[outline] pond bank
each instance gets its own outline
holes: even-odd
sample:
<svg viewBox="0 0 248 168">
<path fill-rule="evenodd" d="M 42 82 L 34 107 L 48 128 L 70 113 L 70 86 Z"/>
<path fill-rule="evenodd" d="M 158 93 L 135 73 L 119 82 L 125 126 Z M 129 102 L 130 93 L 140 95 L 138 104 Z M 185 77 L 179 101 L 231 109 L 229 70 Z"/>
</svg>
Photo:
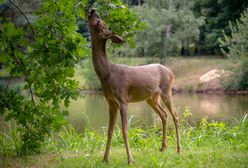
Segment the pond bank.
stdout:
<svg viewBox="0 0 248 168">
<path fill-rule="evenodd" d="M 185 88 L 173 88 L 173 94 L 182 94 L 186 93 L 187 95 L 187 93 L 194 94 L 219 94 L 236 95 L 248 95 L 248 90 L 242 90 L 244 91 L 236 90 L 229 90 L 222 88 L 224 89 L 217 89 L 219 90 L 213 89 L 209 89 L 205 90 L 197 89 L 196 90 Z M 99 90 L 98 92 L 94 92 L 97 93 L 101 93 Z M 92 93 L 94 93 L 93 90 Z M 85 93 L 87 93 L 86 91 Z"/>
<path fill-rule="evenodd" d="M 173 94 L 219 94 L 236 95 L 248 95 L 248 90 L 241 91 L 239 90 L 213 90 L 215 89 L 211 90 L 212 89 L 206 90 L 193 90 L 186 88 L 177 88 L 173 87 Z M 80 90 L 80 94 L 82 95 L 87 94 L 102 94 L 102 90 L 100 89 L 96 90 Z"/>
</svg>

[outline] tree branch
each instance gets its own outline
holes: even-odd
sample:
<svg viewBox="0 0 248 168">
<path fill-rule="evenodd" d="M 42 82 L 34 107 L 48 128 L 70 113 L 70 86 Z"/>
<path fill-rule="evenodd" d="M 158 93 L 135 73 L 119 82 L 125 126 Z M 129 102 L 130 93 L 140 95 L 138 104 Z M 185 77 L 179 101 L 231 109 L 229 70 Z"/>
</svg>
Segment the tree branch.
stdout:
<svg viewBox="0 0 248 168">
<path fill-rule="evenodd" d="M 5 89 L 5 96 L 7 93 L 7 91 L 9 87 L 10 83 L 12 79 L 13 78 L 9 78 Z"/>
<path fill-rule="evenodd" d="M 23 11 L 16 3 L 11 0 L 8 1 L 11 3 L 20 11 L 27 21 L 33 34 L 34 36 L 35 34 L 35 32 L 33 26 L 30 22 L 26 15 Z"/>
<path fill-rule="evenodd" d="M 18 58 L 15 54 L 13 44 L 12 46 L 11 42 L 9 42 L 10 48 L 14 57 L 16 64 L 17 62 L 16 66 L 18 67 L 19 65 L 19 67 L 23 73 L 25 77 L 25 79 L 27 83 L 29 89 L 30 95 L 31 93 L 31 98 L 34 106 L 36 109 L 36 106 L 34 98 L 34 94 L 31 87 L 30 81 L 26 72 L 24 68 L 23 69 L 23 64 L 22 60 L 18 59 Z"/>
</svg>

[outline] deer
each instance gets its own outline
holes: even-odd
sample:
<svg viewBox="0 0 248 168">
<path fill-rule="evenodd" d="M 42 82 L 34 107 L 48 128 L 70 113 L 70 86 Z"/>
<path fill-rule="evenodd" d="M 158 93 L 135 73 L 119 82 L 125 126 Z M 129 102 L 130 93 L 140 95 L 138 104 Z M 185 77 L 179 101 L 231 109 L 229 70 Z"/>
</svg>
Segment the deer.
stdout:
<svg viewBox="0 0 248 168">
<path fill-rule="evenodd" d="M 131 66 L 120 64 L 112 64 L 109 60 L 106 53 L 106 43 L 109 38 L 114 43 L 121 44 L 126 41 L 121 36 L 117 35 L 109 29 L 105 23 L 98 14 L 96 10 L 92 9 L 88 14 L 88 26 L 90 31 L 93 66 L 101 84 L 103 94 L 108 104 L 109 110 L 109 121 L 107 142 L 103 161 L 109 162 L 109 153 L 113 134 L 117 118 L 118 110 L 120 110 L 122 130 L 128 161 L 128 165 L 134 163 L 134 160 L 130 148 L 128 140 L 128 123 L 127 108 L 129 102 L 135 102 L 146 101 L 151 108 L 158 114 L 162 122 L 162 146 L 160 150 L 163 151 L 167 148 L 166 133 L 167 135 L 167 113 L 161 105 L 161 100 L 164 103 L 171 115 L 176 129 L 177 151 L 179 154 L 181 150 L 179 135 L 179 122 L 177 113 L 174 108 L 173 102 L 172 91 L 174 76 L 173 72 L 168 68 L 161 64 L 154 64 L 135 66 Z"/>
</svg>

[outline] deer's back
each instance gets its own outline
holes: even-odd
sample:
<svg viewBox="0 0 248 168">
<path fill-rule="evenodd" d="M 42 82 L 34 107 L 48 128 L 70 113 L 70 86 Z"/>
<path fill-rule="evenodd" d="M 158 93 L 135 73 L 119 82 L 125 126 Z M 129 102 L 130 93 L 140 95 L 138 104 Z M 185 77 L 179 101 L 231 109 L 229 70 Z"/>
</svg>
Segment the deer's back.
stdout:
<svg viewBox="0 0 248 168">
<path fill-rule="evenodd" d="M 111 71 L 108 79 L 102 83 L 103 89 L 104 92 L 115 97 L 125 92 L 127 101 L 139 101 L 144 100 L 152 96 L 153 94 L 158 93 L 165 92 L 169 89 L 171 89 L 174 76 L 172 72 L 166 67 L 162 65 L 158 64 L 153 64 L 138 66 L 130 66 L 118 64 L 112 64 Z"/>
</svg>

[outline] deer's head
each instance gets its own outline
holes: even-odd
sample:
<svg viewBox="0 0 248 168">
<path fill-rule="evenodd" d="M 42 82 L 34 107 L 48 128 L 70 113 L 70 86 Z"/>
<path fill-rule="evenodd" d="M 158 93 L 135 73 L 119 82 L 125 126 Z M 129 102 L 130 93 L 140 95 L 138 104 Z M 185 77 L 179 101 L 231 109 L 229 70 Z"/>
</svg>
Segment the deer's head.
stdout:
<svg viewBox="0 0 248 168">
<path fill-rule="evenodd" d="M 112 42 L 117 43 L 123 43 L 126 41 L 123 38 L 113 33 L 102 20 L 98 14 L 97 13 L 94 9 L 90 11 L 88 15 L 88 22 L 90 31 L 92 36 L 94 36 L 94 38 L 103 39 L 111 39 Z"/>
</svg>

